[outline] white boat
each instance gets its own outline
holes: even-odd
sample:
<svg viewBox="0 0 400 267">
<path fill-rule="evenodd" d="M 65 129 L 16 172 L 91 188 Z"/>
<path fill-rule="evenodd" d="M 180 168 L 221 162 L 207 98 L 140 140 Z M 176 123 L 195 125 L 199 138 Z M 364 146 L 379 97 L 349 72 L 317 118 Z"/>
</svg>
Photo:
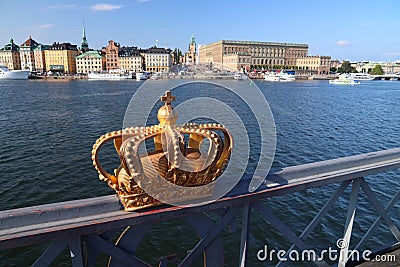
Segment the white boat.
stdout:
<svg viewBox="0 0 400 267">
<path fill-rule="evenodd" d="M 278 82 L 280 81 L 280 77 L 275 73 L 273 72 L 269 72 L 264 74 L 264 79 L 265 81 Z"/>
<path fill-rule="evenodd" d="M 295 81 L 295 75 L 290 74 L 282 72 L 276 75 L 279 77 L 279 81 L 282 82 L 288 82 Z"/>
<path fill-rule="evenodd" d="M 27 80 L 30 73 L 30 71 L 28 70 L 10 70 L 6 67 L 2 65 L 0 65 L 0 79 L 20 80 Z"/>
<path fill-rule="evenodd" d="M 146 80 L 150 77 L 149 76 L 147 73 L 141 72 L 137 72 L 136 75 L 136 80 L 138 81 L 142 80 Z"/>
<path fill-rule="evenodd" d="M 390 78 L 390 81 L 397 81 L 399 79 L 397 77 L 394 77 Z"/>
<path fill-rule="evenodd" d="M 158 74 L 154 73 L 156 74 L 152 74 L 150 77 L 150 79 L 154 80 L 158 80 L 159 77 Z"/>
<path fill-rule="evenodd" d="M 329 84 L 346 85 L 356 85 L 360 84 L 360 82 L 354 79 L 348 74 L 341 74 L 338 79 L 333 80 L 329 80 Z"/>
<path fill-rule="evenodd" d="M 247 80 L 248 78 L 249 77 L 245 74 L 240 72 L 236 72 L 234 75 L 234 79 L 237 80 Z"/>
<path fill-rule="evenodd" d="M 350 77 L 355 80 L 362 81 L 367 81 L 374 80 L 374 77 L 367 73 L 350 73 Z"/>
<path fill-rule="evenodd" d="M 105 72 L 103 73 L 89 73 L 88 76 L 89 79 L 98 80 L 118 80 L 131 79 L 132 77 L 128 75 L 120 73 L 115 73 Z"/>
</svg>

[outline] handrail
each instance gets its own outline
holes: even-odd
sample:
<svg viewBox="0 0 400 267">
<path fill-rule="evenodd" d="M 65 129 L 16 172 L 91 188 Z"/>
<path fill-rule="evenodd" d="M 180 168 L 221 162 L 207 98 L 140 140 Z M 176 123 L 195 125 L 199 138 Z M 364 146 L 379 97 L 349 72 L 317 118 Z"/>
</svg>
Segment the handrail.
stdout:
<svg viewBox="0 0 400 267">
<path fill-rule="evenodd" d="M 269 175 L 261 187 L 253 193 L 248 192 L 248 180 L 244 178 L 228 196 L 206 205 L 195 207 L 178 207 L 164 206 L 137 212 L 124 212 L 116 196 L 106 196 L 35 206 L 4 211 L 0 211 L 0 249 L 8 249 L 67 237 L 71 235 L 82 235 L 93 234 L 130 225 L 143 224 L 225 207 L 230 207 L 299 191 L 306 189 L 357 178 L 362 177 L 384 171 L 400 168 L 400 148 L 387 150 L 307 164 L 284 168 Z"/>
</svg>

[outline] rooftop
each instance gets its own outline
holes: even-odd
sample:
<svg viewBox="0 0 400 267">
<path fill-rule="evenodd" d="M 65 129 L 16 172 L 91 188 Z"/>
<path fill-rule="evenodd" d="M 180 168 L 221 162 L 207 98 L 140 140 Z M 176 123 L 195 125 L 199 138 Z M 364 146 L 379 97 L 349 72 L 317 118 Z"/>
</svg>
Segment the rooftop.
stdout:
<svg viewBox="0 0 400 267">
<path fill-rule="evenodd" d="M 203 46 L 204 47 L 205 47 L 209 45 L 222 44 L 250 45 L 254 45 L 271 46 L 276 46 L 295 47 L 308 48 L 308 44 L 300 44 L 290 43 L 270 42 L 251 41 L 247 41 L 229 40 L 222 40 Z"/>
<path fill-rule="evenodd" d="M 75 57 L 76 58 L 78 59 L 79 58 L 91 57 L 94 58 L 102 58 L 103 56 L 97 51 L 88 51 L 84 53 Z"/>
<path fill-rule="evenodd" d="M 34 40 L 33 40 L 31 36 L 19 47 L 24 48 L 28 48 L 33 49 L 39 45 L 39 43 L 38 43 Z"/>
</svg>

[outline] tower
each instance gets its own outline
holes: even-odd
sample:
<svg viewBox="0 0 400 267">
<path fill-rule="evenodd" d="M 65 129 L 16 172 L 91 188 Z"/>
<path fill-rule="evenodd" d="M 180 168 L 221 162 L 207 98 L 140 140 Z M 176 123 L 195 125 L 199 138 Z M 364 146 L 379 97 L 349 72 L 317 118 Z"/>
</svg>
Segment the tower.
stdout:
<svg viewBox="0 0 400 267">
<path fill-rule="evenodd" d="M 182 61 L 186 64 L 196 64 L 197 60 L 197 58 L 196 49 L 197 49 L 194 35 L 192 35 L 191 40 L 191 41 L 189 44 L 189 48 L 187 52 L 186 52 L 184 56 L 184 61 Z"/>
<path fill-rule="evenodd" d="M 81 51 L 84 52 L 88 51 L 89 49 L 89 45 L 86 38 L 85 29 L 84 20 L 83 23 L 83 34 L 81 44 Z"/>
<path fill-rule="evenodd" d="M 196 44 L 194 35 L 192 35 L 190 44 L 189 45 L 189 52 L 193 57 L 196 53 Z"/>
</svg>

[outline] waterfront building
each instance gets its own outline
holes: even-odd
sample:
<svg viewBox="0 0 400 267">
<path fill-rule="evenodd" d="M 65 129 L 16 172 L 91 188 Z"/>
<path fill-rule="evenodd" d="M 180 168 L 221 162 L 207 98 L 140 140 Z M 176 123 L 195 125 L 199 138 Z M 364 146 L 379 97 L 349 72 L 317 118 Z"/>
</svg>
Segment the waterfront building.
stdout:
<svg viewBox="0 0 400 267">
<path fill-rule="evenodd" d="M 106 70 L 117 69 L 119 69 L 119 62 L 118 57 L 120 45 L 119 43 L 116 43 L 112 40 L 110 40 L 108 45 L 102 49 L 105 54 L 106 62 Z"/>
<path fill-rule="evenodd" d="M 168 73 L 170 68 L 172 65 L 172 54 L 171 56 L 172 51 L 169 49 L 153 47 L 146 50 L 142 51 L 142 55 L 144 56 L 145 66 L 146 71 L 151 72 L 161 72 Z"/>
<path fill-rule="evenodd" d="M 79 53 L 77 47 L 77 45 L 73 45 L 69 43 L 59 43 L 57 42 L 50 46 L 45 52 L 45 58 L 46 70 L 49 71 L 63 73 L 68 74 L 72 74 L 76 73 L 76 62 L 75 58 Z"/>
<path fill-rule="evenodd" d="M 0 63 L 11 70 L 20 70 L 21 68 L 21 63 L 19 50 L 19 46 L 14 43 L 13 38 L 10 38 L 10 42 L 0 49 Z"/>
<path fill-rule="evenodd" d="M 296 58 L 305 57 L 308 53 L 308 44 L 298 44 L 284 43 L 266 42 L 244 41 L 226 40 L 222 40 L 211 44 L 203 46 L 199 48 L 199 62 L 205 64 L 211 64 L 217 68 L 234 71 L 235 70 L 255 68 L 276 68 L 286 66 L 294 66 L 295 60 Z"/>
<path fill-rule="evenodd" d="M 322 56 L 316 55 L 318 56 L 309 56 L 298 58 L 296 60 L 296 66 L 297 66 L 299 70 L 303 70 L 308 73 L 321 75 L 322 74 L 328 74 L 330 73 L 331 61 L 331 57 L 329 56 Z"/>
<path fill-rule="evenodd" d="M 197 51 L 197 45 L 195 41 L 195 38 L 192 34 L 191 42 L 189 43 L 189 47 L 187 52 L 182 56 L 182 59 L 181 63 L 186 64 L 197 64 L 197 58 L 198 60 Z"/>
<path fill-rule="evenodd" d="M 381 61 L 375 62 L 371 62 L 365 61 L 367 62 L 358 62 L 356 68 L 357 72 L 368 73 L 374 69 L 377 65 L 380 65 L 385 74 L 389 74 L 400 73 L 400 61 L 388 62 Z"/>
<path fill-rule="evenodd" d="M 144 60 L 137 47 L 124 47 L 126 46 L 122 47 L 121 46 L 118 56 L 119 65 L 121 70 L 123 70 L 127 72 L 139 72 L 143 71 Z"/>
<path fill-rule="evenodd" d="M 34 49 L 40 44 L 33 40 L 30 35 L 30 37 L 22 44 L 21 44 L 19 52 L 20 52 L 21 69 L 26 70 L 24 69 L 29 69 L 30 71 L 34 71 L 35 69 L 35 62 Z"/>
<path fill-rule="evenodd" d="M 45 54 L 45 50 L 49 49 L 50 46 L 49 45 L 45 45 L 39 44 L 34 50 L 34 56 L 35 70 L 39 72 L 46 72 L 46 65 Z"/>
<path fill-rule="evenodd" d="M 106 66 L 105 57 L 98 51 L 88 51 L 84 53 L 75 57 L 76 61 L 76 65 L 77 73 L 80 74 L 86 74 L 96 72 L 100 72 L 104 70 L 105 70 L 105 64 Z"/>
<path fill-rule="evenodd" d="M 88 51 L 89 51 L 89 45 L 87 41 L 85 31 L 85 26 L 83 21 L 83 29 L 82 38 L 81 45 L 80 49 L 82 53 L 84 53 Z"/>
</svg>

